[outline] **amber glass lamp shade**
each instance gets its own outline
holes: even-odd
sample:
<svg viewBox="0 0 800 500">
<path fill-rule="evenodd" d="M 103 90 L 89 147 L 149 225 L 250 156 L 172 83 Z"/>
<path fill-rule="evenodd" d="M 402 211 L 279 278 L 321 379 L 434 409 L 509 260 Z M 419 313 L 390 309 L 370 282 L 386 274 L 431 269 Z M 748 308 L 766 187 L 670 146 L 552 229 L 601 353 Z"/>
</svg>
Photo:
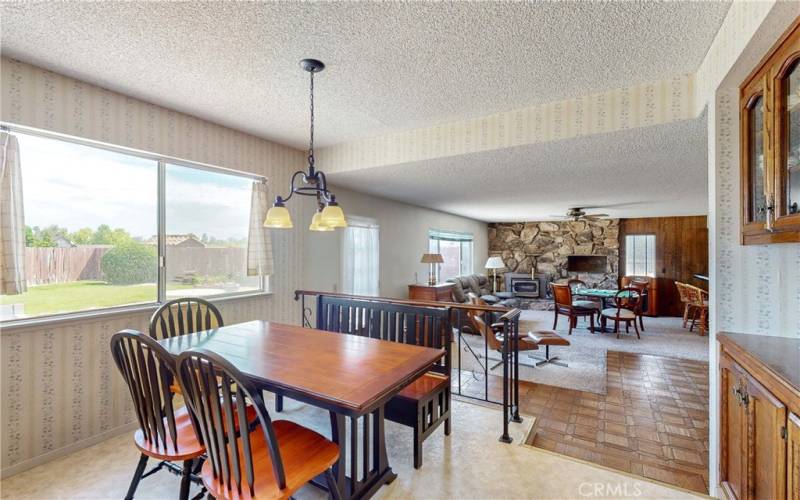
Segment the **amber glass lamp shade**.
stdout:
<svg viewBox="0 0 800 500">
<path fill-rule="evenodd" d="M 321 213 L 321 222 L 331 228 L 343 228 L 348 226 L 342 209 L 334 199 L 328 203 Z"/>
<path fill-rule="evenodd" d="M 281 203 L 276 203 L 268 210 L 264 224 L 265 227 L 279 229 L 289 229 L 294 227 L 288 209 Z"/>
<path fill-rule="evenodd" d="M 311 223 L 308 230 L 314 231 L 325 232 L 330 231 L 334 231 L 334 228 L 329 226 L 322 221 L 322 211 L 318 211 L 313 215 Z"/>
</svg>

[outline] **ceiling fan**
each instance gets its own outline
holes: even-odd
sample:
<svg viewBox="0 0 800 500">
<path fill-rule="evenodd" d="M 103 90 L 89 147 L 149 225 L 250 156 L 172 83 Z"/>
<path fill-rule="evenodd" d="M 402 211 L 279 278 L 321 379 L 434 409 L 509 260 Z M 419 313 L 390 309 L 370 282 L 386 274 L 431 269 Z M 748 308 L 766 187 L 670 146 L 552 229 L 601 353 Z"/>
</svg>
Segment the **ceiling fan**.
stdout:
<svg viewBox="0 0 800 500">
<path fill-rule="evenodd" d="M 568 209 L 566 215 L 554 215 L 548 216 L 554 219 L 569 220 L 577 221 L 582 220 L 595 220 L 600 219 L 604 217 L 608 217 L 609 215 L 604 213 L 588 214 L 585 212 L 584 207 L 574 207 Z"/>
</svg>

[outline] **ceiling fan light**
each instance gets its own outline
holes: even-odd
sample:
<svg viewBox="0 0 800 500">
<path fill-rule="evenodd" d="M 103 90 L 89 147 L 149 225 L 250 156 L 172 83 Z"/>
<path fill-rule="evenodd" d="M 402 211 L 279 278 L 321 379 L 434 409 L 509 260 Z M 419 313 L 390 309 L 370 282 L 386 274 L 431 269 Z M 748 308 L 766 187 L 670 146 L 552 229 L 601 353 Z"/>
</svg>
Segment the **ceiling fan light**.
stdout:
<svg viewBox="0 0 800 500">
<path fill-rule="evenodd" d="M 329 226 L 322 221 L 322 211 L 317 211 L 313 215 L 311 223 L 308 230 L 314 231 L 325 232 L 334 230 L 334 228 Z"/>
<path fill-rule="evenodd" d="M 268 228 L 279 229 L 290 229 L 294 227 L 288 209 L 281 203 L 276 202 L 268 211 L 265 219 L 264 226 Z"/>
<path fill-rule="evenodd" d="M 321 214 L 321 219 L 322 223 L 331 228 L 342 228 L 347 227 L 347 223 L 345 219 L 343 209 L 334 201 L 332 201 L 324 208 Z"/>
</svg>

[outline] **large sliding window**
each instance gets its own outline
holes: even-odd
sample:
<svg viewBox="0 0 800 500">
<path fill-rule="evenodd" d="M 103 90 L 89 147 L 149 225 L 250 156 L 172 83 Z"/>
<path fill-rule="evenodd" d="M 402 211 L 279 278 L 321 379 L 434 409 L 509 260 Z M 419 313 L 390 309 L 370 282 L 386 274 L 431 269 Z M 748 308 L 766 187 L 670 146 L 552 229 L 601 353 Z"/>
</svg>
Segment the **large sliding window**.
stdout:
<svg viewBox="0 0 800 500">
<path fill-rule="evenodd" d="M 438 282 L 454 277 L 472 274 L 473 269 L 472 260 L 473 234 L 467 233 L 463 233 L 435 230 L 429 230 L 429 252 L 441 254 L 444 262 L 436 266 L 436 274 Z"/>
<path fill-rule="evenodd" d="M 12 131 L 19 143 L 25 230 L 24 273 L 27 289 L 24 293 L 0 296 L 0 321 L 12 320 L 158 302 L 181 296 L 216 297 L 264 290 L 266 278 L 246 274 L 247 243 L 253 176 L 205 166 L 173 162 L 157 156 L 46 133 Z"/>
</svg>

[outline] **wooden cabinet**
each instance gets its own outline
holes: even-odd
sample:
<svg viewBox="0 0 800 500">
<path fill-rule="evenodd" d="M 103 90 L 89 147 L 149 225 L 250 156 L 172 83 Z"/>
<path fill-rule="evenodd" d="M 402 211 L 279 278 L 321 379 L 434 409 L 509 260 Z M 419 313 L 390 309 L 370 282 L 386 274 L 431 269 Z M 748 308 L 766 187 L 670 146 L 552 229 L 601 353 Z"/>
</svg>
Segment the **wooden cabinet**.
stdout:
<svg viewBox="0 0 800 500">
<path fill-rule="evenodd" d="M 800 389 L 794 385 L 797 381 L 788 381 L 777 375 L 785 366 L 776 367 L 763 362 L 741 345 L 729 339 L 757 336 L 720 334 L 720 455 L 719 466 L 721 489 L 730 500 L 756 499 L 800 499 L 800 419 L 793 411 L 800 412 Z M 795 369 L 800 367 L 800 359 L 797 355 L 800 339 L 779 339 L 775 343 L 768 336 L 754 341 L 772 342 L 774 359 L 786 361 Z M 789 373 L 798 373 L 791 369 Z"/>
<path fill-rule="evenodd" d="M 408 285 L 410 300 L 430 301 L 443 302 L 452 302 L 451 294 L 454 283 L 441 283 L 433 286 L 421 284 L 416 284 Z"/>
<path fill-rule="evenodd" d="M 800 500 L 800 417 L 792 413 L 788 417 L 787 426 L 787 498 L 790 500 Z"/>
<path fill-rule="evenodd" d="M 746 244 L 800 242 L 800 17 L 740 86 L 741 217 L 741 243 Z"/>
</svg>

